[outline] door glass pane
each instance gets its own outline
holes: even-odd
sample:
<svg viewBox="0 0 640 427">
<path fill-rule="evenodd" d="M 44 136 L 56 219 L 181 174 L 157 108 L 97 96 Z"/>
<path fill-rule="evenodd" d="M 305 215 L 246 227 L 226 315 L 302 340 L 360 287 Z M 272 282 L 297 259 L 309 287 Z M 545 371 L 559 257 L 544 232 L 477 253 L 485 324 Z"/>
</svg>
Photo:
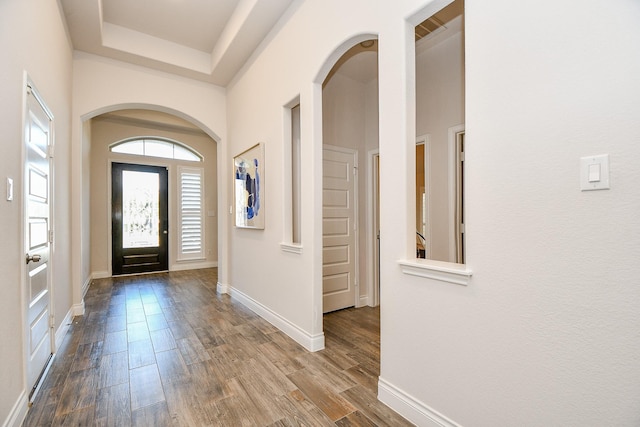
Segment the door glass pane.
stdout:
<svg viewBox="0 0 640 427">
<path fill-rule="evenodd" d="M 128 171 L 124 170 L 122 179 L 123 216 L 122 220 L 123 232 L 123 248 L 157 247 L 159 243 L 159 173 Z"/>
</svg>

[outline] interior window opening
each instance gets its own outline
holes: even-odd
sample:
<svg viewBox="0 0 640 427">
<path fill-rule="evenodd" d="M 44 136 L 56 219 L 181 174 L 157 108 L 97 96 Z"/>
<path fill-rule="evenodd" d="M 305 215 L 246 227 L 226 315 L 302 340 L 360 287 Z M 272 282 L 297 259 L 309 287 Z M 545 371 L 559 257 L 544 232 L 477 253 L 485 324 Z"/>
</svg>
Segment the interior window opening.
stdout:
<svg viewBox="0 0 640 427">
<path fill-rule="evenodd" d="M 416 135 L 422 135 L 416 139 L 415 160 L 415 238 L 416 244 L 415 257 L 461 264 L 465 264 L 464 189 L 464 135 L 465 83 L 464 46 L 464 0 L 454 0 L 445 7 L 426 19 L 415 27 L 416 77 Z"/>
</svg>

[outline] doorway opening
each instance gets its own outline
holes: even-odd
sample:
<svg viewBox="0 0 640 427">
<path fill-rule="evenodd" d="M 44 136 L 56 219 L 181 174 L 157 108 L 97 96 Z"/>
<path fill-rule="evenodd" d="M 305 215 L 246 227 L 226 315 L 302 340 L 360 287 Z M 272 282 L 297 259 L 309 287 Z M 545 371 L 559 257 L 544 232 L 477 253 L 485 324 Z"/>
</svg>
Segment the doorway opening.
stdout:
<svg viewBox="0 0 640 427">
<path fill-rule="evenodd" d="M 53 291 L 51 270 L 53 254 L 53 234 L 52 230 L 53 208 L 53 153 L 54 136 L 53 115 L 29 80 L 26 89 L 27 93 L 25 109 L 24 156 L 23 171 L 24 175 L 23 198 L 24 202 L 23 227 L 24 248 L 26 267 L 23 278 L 24 293 L 27 297 L 24 309 L 26 350 L 27 359 L 25 365 L 27 385 L 30 389 L 29 402 L 32 402 L 46 373 L 55 352 L 54 315 Z"/>
<path fill-rule="evenodd" d="M 217 143 L 210 135 L 196 125 L 175 115 L 154 110 L 134 109 L 124 109 L 101 114 L 91 119 L 87 129 L 88 163 L 87 178 L 90 212 L 86 226 L 90 237 L 89 266 L 92 278 L 105 278 L 114 275 L 143 273 L 153 263 L 152 271 L 174 271 L 218 267 L 219 254 L 218 221 L 223 219 L 218 213 L 218 166 Z M 136 255 L 127 258 L 121 253 L 116 253 L 122 237 L 116 236 L 123 224 L 113 224 L 113 203 L 119 196 L 113 194 L 118 186 L 112 179 L 112 165 L 117 163 L 143 165 L 160 168 L 167 176 L 167 206 L 166 217 L 159 222 L 158 229 L 163 235 L 158 239 L 159 244 L 166 238 L 166 249 L 153 251 L 138 247 Z M 145 263 L 145 268 L 132 266 Z M 165 258 L 161 261 L 153 256 Z"/>
<path fill-rule="evenodd" d="M 148 273 L 168 270 L 168 173 L 165 167 L 119 163 L 112 163 L 112 275 Z"/>
<path fill-rule="evenodd" d="M 376 216 L 372 214 L 371 169 L 370 151 L 378 149 L 378 109 L 377 40 L 371 39 L 356 44 L 346 51 L 329 72 L 322 85 L 323 149 L 323 230 L 322 234 L 323 248 L 322 280 L 323 288 L 323 313 L 339 310 L 351 307 L 374 306 L 378 304 L 376 254 L 374 249 L 377 232 L 372 224 Z"/>
</svg>

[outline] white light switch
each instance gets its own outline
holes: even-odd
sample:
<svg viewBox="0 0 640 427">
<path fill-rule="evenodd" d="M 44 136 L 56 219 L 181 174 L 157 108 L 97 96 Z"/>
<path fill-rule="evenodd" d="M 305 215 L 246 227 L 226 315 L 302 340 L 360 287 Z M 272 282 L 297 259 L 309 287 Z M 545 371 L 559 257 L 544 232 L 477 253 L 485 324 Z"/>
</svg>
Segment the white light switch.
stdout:
<svg viewBox="0 0 640 427">
<path fill-rule="evenodd" d="M 596 182 L 600 181 L 600 164 L 596 163 L 597 164 L 589 164 L 589 170 L 588 181 L 591 182 Z"/>
<path fill-rule="evenodd" d="M 584 191 L 609 189 L 609 158 L 608 153 L 604 155 L 602 155 L 583 157 L 580 160 L 580 170 L 581 190 Z"/>
<path fill-rule="evenodd" d="M 7 178 L 7 195 L 6 197 L 7 201 L 12 201 L 13 199 L 13 179 L 8 177 Z"/>
</svg>

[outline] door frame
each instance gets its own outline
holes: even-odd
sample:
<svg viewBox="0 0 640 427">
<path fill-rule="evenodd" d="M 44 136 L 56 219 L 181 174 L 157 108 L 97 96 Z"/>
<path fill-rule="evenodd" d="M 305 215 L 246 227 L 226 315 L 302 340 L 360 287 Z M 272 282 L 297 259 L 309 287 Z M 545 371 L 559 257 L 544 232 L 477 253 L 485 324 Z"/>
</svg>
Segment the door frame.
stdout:
<svg viewBox="0 0 640 427">
<path fill-rule="evenodd" d="M 426 201 L 427 207 L 426 211 L 427 219 L 426 228 L 424 236 L 425 240 L 425 247 L 427 258 L 432 254 L 432 210 L 431 193 L 432 195 L 431 184 L 432 180 L 430 175 L 431 173 L 431 134 L 426 134 L 416 137 L 416 146 L 420 145 L 424 145 L 424 156 L 423 160 L 424 174 L 424 184 L 426 196 Z M 417 205 L 415 209 L 419 209 Z"/>
<path fill-rule="evenodd" d="M 20 194 L 21 201 L 20 214 L 21 221 L 20 226 L 20 246 L 21 250 L 19 260 L 23 261 L 27 251 L 25 236 L 27 228 L 26 224 L 27 212 L 27 200 L 25 196 L 26 174 L 26 163 L 27 155 L 25 147 L 25 141 L 26 137 L 25 128 L 28 119 L 27 112 L 29 96 L 33 96 L 49 119 L 50 126 L 49 151 L 48 155 L 49 169 L 49 181 L 48 185 L 49 197 L 49 273 L 47 279 L 47 286 L 49 297 L 49 326 L 51 355 L 36 381 L 35 385 L 29 384 L 29 343 L 28 306 L 29 298 L 28 294 L 27 267 L 26 262 L 20 262 L 21 268 L 21 304 L 23 335 L 23 380 L 26 387 L 28 405 L 30 406 L 40 388 L 42 381 L 46 376 L 56 353 L 55 304 L 53 281 L 55 251 L 53 241 L 53 233 L 55 221 L 55 215 L 54 203 L 55 199 L 54 170 L 55 161 L 54 154 L 55 135 L 54 116 L 46 104 L 29 75 L 25 71 L 23 86 L 22 134 L 21 143 L 21 178 L 22 184 Z"/>
<path fill-rule="evenodd" d="M 171 240 L 171 229 L 170 225 L 172 224 L 171 211 L 172 201 L 170 188 L 171 186 L 171 166 L 165 163 L 148 161 L 139 161 L 147 158 L 143 156 L 139 156 L 134 159 L 114 158 L 110 156 L 107 160 L 108 164 L 107 169 L 107 210 L 108 250 L 108 256 L 109 266 L 108 264 L 109 277 L 113 277 L 113 228 L 112 224 L 113 206 L 113 164 L 115 163 L 162 168 L 167 169 L 167 207 L 166 218 L 169 225 L 168 229 L 166 247 L 167 267 L 166 271 L 170 271 L 171 261 L 171 252 L 169 243 Z M 154 270 L 153 272 L 133 273 L 134 274 L 151 274 L 159 272 Z M 121 274 L 117 276 L 125 276 L 129 274 Z"/>
<path fill-rule="evenodd" d="M 465 134 L 465 124 L 461 124 L 448 128 L 448 137 L 447 141 L 448 147 L 448 185 L 449 233 L 449 256 L 450 262 L 458 263 L 457 245 L 458 237 L 458 232 L 461 228 L 458 224 L 457 212 L 459 208 L 457 203 L 461 197 L 458 185 L 458 176 L 460 172 L 460 157 L 458 153 L 458 143 L 460 134 Z"/>
<path fill-rule="evenodd" d="M 369 172 L 367 175 L 367 234 L 368 235 L 367 242 L 367 276 L 369 279 L 367 285 L 367 290 L 368 306 L 375 307 L 380 305 L 380 289 L 379 246 L 378 231 L 376 226 L 379 222 L 378 214 L 376 206 L 379 202 L 379 190 L 378 186 L 379 166 L 379 161 L 380 157 L 379 148 L 367 151 L 367 169 Z"/>
</svg>

